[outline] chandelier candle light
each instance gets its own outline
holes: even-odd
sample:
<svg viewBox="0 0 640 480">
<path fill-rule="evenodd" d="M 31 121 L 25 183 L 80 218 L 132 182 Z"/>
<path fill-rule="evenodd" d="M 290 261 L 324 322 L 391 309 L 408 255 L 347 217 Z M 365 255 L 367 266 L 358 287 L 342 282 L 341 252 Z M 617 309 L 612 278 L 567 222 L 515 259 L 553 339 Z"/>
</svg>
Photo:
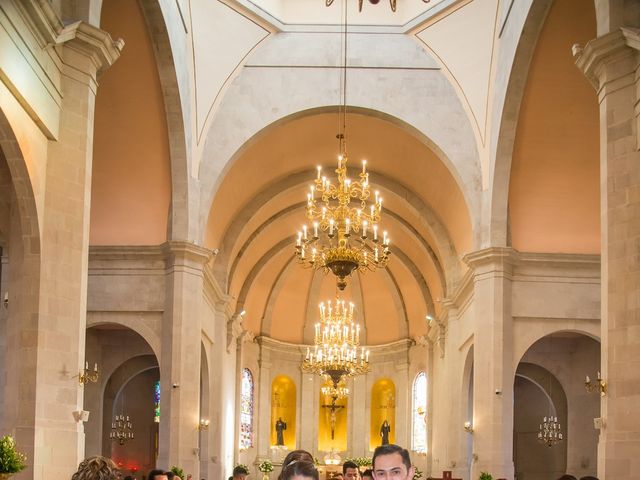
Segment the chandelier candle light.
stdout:
<svg viewBox="0 0 640 480">
<path fill-rule="evenodd" d="M 331 396 L 342 397 L 348 395 L 348 389 L 340 385 L 346 378 L 365 373 L 369 371 L 369 351 L 362 346 L 358 354 L 358 349 L 360 342 L 360 325 L 353 322 L 354 303 L 346 304 L 344 300 L 336 299 L 335 303 L 320 304 L 320 322 L 315 325 L 314 350 L 308 347 L 305 359 L 301 367 L 303 372 L 319 374 L 332 381 L 332 387 L 324 387 L 323 394 Z"/>
<path fill-rule="evenodd" d="M 112 423 L 112 431 L 110 432 L 110 436 L 111 440 L 116 441 L 121 445 L 124 445 L 126 441 L 134 439 L 133 426 L 132 422 L 130 420 L 130 416 L 121 414 L 119 415 L 115 415 L 114 420 Z"/>
<path fill-rule="evenodd" d="M 557 417 L 553 416 L 549 417 L 544 417 L 543 422 L 540 426 L 538 434 L 538 441 L 541 443 L 551 447 L 563 441 L 563 435 L 561 431 L 561 427 Z"/>
<path fill-rule="evenodd" d="M 359 180 L 349 178 L 347 167 L 348 162 L 346 134 L 347 48 L 347 0 L 343 0 L 344 14 L 344 22 L 340 95 L 341 106 L 339 112 L 340 130 L 337 136 L 339 143 L 339 153 L 336 171 L 337 182 L 333 181 L 322 173 L 322 167 L 318 165 L 316 179 L 307 195 L 306 216 L 309 223 L 303 225 L 297 236 L 295 254 L 299 262 L 305 267 L 330 271 L 338 278 L 337 286 L 342 291 L 346 286 L 346 277 L 357 271 L 363 272 L 386 267 L 389 255 L 389 237 L 386 231 L 379 231 L 379 223 L 381 218 L 382 198 L 378 191 L 374 191 L 374 198 L 371 202 L 371 189 L 366 159 L 362 161 L 362 169 L 359 175 Z"/>
<path fill-rule="evenodd" d="M 342 290 L 347 286 L 345 278 L 357 270 L 363 272 L 369 269 L 382 268 L 386 266 L 388 260 L 390 239 L 386 231 L 380 233 L 378 225 L 381 217 L 382 197 L 375 190 L 374 202 L 368 203 L 371 194 L 368 174 L 366 170 L 366 160 L 363 160 L 359 181 L 353 181 L 347 177 L 347 154 L 339 154 L 336 172 L 338 176 L 337 184 L 333 183 L 322 174 L 322 168 L 318 167 L 315 185 L 310 186 L 310 191 L 307 195 L 306 215 L 310 225 L 304 224 L 298 234 L 295 253 L 300 263 L 308 267 L 330 271 L 338 278 L 338 288 Z"/>
</svg>

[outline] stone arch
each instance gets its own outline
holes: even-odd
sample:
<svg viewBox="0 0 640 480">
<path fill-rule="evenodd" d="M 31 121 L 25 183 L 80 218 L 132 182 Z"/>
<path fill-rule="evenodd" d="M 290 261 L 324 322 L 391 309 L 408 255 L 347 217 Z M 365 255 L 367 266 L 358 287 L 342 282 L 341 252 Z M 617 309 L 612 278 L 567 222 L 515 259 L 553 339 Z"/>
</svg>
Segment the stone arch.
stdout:
<svg viewBox="0 0 640 480">
<path fill-rule="evenodd" d="M 427 204 L 413 191 L 395 180 L 382 176 L 378 176 L 378 184 L 392 195 L 407 201 L 406 205 L 423 223 L 422 225 L 434 239 L 435 245 L 431 246 L 418 231 L 398 214 L 391 210 L 384 210 L 420 243 L 425 252 L 425 256 L 431 260 L 436 270 L 445 294 L 456 282 L 460 275 L 457 252 L 448 232 L 431 207 Z M 290 205 L 275 213 L 266 221 L 252 232 L 238 250 L 233 242 L 238 239 L 249 218 L 279 193 L 284 193 L 308 182 L 308 172 L 296 173 L 270 185 L 254 196 L 250 203 L 246 205 L 227 228 L 220 246 L 220 250 L 215 260 L 214 267 L 218 281 L 228 289 L 239 261 L 244 253 L 262 230 L 281 217 L 304 207 L 304 203 Z"/>
<path fill-rule="evenodd" d="M 310 96 L 308 87 L 302 82 L 290 83 L 292 79 L 280 78 L 286 85 L 276 90 L 282 91 L 282 98 L 272 99 L 279 107 L 266 112 L 259 109 L 266 108 L 264 99 L 258 98 L 261 93 L 255 89 L 241 86 L 244 81 L 257 81 L 242 72 L 230 87 L 211 126 L 204 145 L 203 155 L 208 161 L 202 164 L 200 170 L 201 189 L 200 204 L 200 225 L 205 226 L 215 194 L 230 167 L 242 154 L 245 149 L 272 128 L 302 117 L 334 111 L 336 108 L 330 92 L 320 89 Z M 480 170 L 475 140 L 467 117 L 454 91 L 444 76 L 439 73 L 433 80 L 437 85 L 416 85 L 416 88 L 424 90 L 433 87 L 429 94 L 437 90 L 444 96 L 450 95 L 455 108 L 447 114 L 437 109 L 430 111 L 431 115 L 416 114 L 413 118 L 398 106 L 406 103 L 407 110 L 415 110 L 415 102 L 404 96 L 394 105 L 384 102 L 385 92 L 398 101 L 397 92 L 407 90 L 391 82 L 384 82 L 375 78 L 368 79 L 376 84 L 369 89 L 380 92 L 374 100 L 359 89 L 353 97 L 347 111 L 384 119 L 406 131 L 429 147 L 447 168 L 463 195 L 470 218 L 472 235 L 477 233 L 476 227 L 479 223 L 480 193 Z M 240 95 L 239 87 L 245 95 L 257 96 L 243 103 L 247 108 L 240 109 L 230 104 L 236 95 Z M 460 127 L 455 136 L 449 135 L 449 130 L 440 128 L 444 124 Z M 297 91 L 305 88 L 305 94 L 297 95 Z"/>
<path fill-rule="evenodd" d="M 164 99 L 170 152 L 171 170 L 171 201 L 168 226 L 167 240 L 184 240 L 193 241 L 195 237 L 194 227 L 195 219 L 190 200 L 194 186 L 190 184 L 191 175 L 189 174 L 187 146 L 182 100 L 172 48 L 165 18 L 159 0 L 140 0 L 153 46 L 159 77 Z"/>
<path fill-rule="evenodd" d="M 640 26 L 640 6 L 636 0 L 594 0 L 596 10 L 597 28 L 597 35 L 601 36 L 616 30 L 622 27 L 636 27 Z"/>
<path fill-rule="evenodd" d="M 156 357 L 160 359 L 161 345 L 160 333 L 152 328 L 145 320 L 144 316 L 136 316 L 124 314 L 104 314 L 97 312 L 88 312 L 87 317 L 87 328 L 95 327 L 110 324 L 120 325 L 126 327 L 141 336 L 149 345 Z"/>
<path fill-rule="evenodd" d="M 522 331 L 517 337 L 514 343 L 513 357 L 514 361 L 514 369 L 519 364 L 527 351 L 538 341 L 550 335 L 560 333 L 574 333 L 581 334 L 600 342 L 600 325 L 599 321 L 586 321 L 566 320 L 562 321 L 558 320 L 551 323 L 546 323 L 544 328 L 539 328 L 534 331 L 528 330 L 530 331 Z"/>
<path fill-rule="evenodd" d="M 491 195 L 489 199 L 489 238 L 485 240 L 487 245 L 498 246 L 508 246 L 509 242 L 508 225 L 508 203 L 511 166 L 520 109 L 528 76 L 529 67 L 535 51 L 536 44 L 553 0 L 538 0 L 532 3 L 519 39 L 506 90 L 495 149 L 495 155 L 491 171 Z"/>
<path fill-rule="evenodd" d="M 37 356 L 33 353 L 38 346 L 38 341 L 35 337 L 32 342 L 21 341 L 25 334 L 31 336 L 38 330 L 41 264 L 40 258 L 41 246 L 40 230 L 41 224 L 34 185 L 37 175 L 39 158 L 28 158 L 29 149 L 21 149 L 21 140 L 30 141 L 19 136 L 19 119 L 11 118 L 0 108 L 0 162 L 6 162 L 8 177 L 3 185 L 9 192 L 8 199 L 12 204 L 5 212 L 11 232 L 1 232 L 6 235 L 3 239 L 2 250 L 3 262 L 8 260 L 10 267 L 3 283 L 8 303 L 2 306 L 2 341 L 0 360 L 4 365 L 14 365 L 18 368 L 7 368 L 0 384 L 1 400 L 0 429 L 14 434 L 18 443 L 28 446 L 23 452 L 32 459 L 34 454 L 33 422 L 34 417 Z M 29 428 L 16 428 L 27 425 L 33 425 Z M 14 119 L 16 128 L 11 124 Z"/>
</svg>

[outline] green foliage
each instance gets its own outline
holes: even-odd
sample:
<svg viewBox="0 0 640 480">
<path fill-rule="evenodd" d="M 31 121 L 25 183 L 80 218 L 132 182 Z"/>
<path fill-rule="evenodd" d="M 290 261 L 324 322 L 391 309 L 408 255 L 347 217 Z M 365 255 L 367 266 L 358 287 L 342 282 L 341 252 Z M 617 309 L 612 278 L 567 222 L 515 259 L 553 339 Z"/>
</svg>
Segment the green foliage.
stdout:
<svg viewBox="0 0 640 480">
<path fill-rule="evenodd" d="M 13 438 L 7 435 L 0 439 L 0 473 L 17 473 L 23 470 L 26 466 L 26 457 L 15 449 L 15 442 Z"/>
<path fill-rule="evenodd" d="M 414 472 L 413 480 L 417 480 L 423 477 L 423 473 L 418 467 L 414 465 L 415 474 Z"/>
<path fill-rule="evenodd" d="M 372 458 L 368 457 L 356 457 L 352 458 L 349 458 L 344 461 L 349 461 L 353 462 L 360 467 L 368 467 L 372 466 Z"/>
<path fill-rule="evenodd" d="M 480 480 L 493 480 L 493 479 L 492 475 L 486 472 L 481 472 L 479 479 Z"/>
<path fill-rule="evenodd" d="M 170 470 L 178 477 L 183 480 L 185 480 L 185 478 L 184 473 L 182 469 L 176 466 L 172 466 Z"/>
<path fill-rule="evenodd" d="M 261 462 L 258 467 L 258 470 L 263 473 L 268 473 L 273 471 L 273 465 L 271 461 L 267 459 Z"/>
</svg>

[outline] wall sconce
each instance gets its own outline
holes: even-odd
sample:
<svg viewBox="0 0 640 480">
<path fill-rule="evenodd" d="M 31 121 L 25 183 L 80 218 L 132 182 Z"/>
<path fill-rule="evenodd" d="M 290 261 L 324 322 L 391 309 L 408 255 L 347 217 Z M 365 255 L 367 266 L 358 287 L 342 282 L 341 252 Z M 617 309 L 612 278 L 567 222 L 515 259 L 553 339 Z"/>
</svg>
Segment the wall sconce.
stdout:
<svg viewBox="0 0 640 480">
<path fill-rule="evenodd" d="M 206 430 L 209 428 L 210 421 L 207 419 L 201 419 L 197 427 L 199 431 Z"/>
<path fill-rule="evenodd" d="M 474 431 L 472 423 L 470 421 L 466 421 L 464 424 L 464 429 L 466 432 L 471 434 Z"/>
<path fill-rule="evenodd" d="M 77 423 L 83 422 L 87 422 L 88 421 L 90 412 L 85 410 L 81 410 L 77 411 L 73 411 L 72 413 L 74 418 Z"/>
<path fill-rule="evenodd" d="M 85 368 L 80 370 L 78 376 L 78 380 L 80 384 L 84 385 L 90 382 L 95 383 L 98 381 L 99 375 L 97 364 L 95 362 L 93 371 L 89 370 L 88 362 L 85 362 Z"/>
<path fill-rule="evenodd" d="M 599 371 L 598 370 L 596 381 L 592 382 L 589 376 L 586 375 L 585 383 L 585 387 L 588 392 L 596 391 L 600 393 L 600 396 L 605 396 L 607 391 L 607 386 L 606 382 L 602 379 Z"/>
</svg>

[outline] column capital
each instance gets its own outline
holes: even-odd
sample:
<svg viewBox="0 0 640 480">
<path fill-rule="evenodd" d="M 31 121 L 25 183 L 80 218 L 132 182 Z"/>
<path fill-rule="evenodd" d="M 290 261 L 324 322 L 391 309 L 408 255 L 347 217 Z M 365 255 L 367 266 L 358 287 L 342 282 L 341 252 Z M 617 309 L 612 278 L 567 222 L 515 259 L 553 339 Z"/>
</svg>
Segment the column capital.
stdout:
<svg viewBox="0 0 640 480">
<path fill-rule="evenodd" d="M 56 39 L 56 44 L 65 46 L 73 50 L 78 52 L 91 59 L 96 73 L 101 71 L 111 66 L 119 57 L 124 46 L 124 40 L 120 39 L 114 41 L 108 32 L 89 24 L 85 22 L 80 21 L 65 26 L 59 33 Z M 91 74 L 92 72 L 84 72 Z"/>
<path fill-rule="evenodd" d="M 163 249 L 168 267 L 178 264 L 182 265 L 197 266 L 204 268 L 204 266 L 213 256 L 213 252 L 210 250 L 192 243 L 184 241 L 170 241 L 163 244 Z"/>
<path fill-rule="evenodd" d="M 503 271 L 510 270 L 517 258 L 517 251 L 509 247 L 490 247 L 484 249 L 469 253 L 463 256 L 462 259 L 470 268 L 476 272 L 482 272 L 487 269 Z"/>
<path fill-rule="evenodd" d="M 633 69 L 617 69 L 608 71 L 605 67 L 610 64 L 621 60 L 636 54 L 640 51 L 640 29 L 624 27 L 589 41 L 583 48 L 578 45 L 573 45 L 573 54 L 576 65 L 584 74 L 598 93 L 604 88 L 605 84 L 634 72 Z"/>
</svg>

